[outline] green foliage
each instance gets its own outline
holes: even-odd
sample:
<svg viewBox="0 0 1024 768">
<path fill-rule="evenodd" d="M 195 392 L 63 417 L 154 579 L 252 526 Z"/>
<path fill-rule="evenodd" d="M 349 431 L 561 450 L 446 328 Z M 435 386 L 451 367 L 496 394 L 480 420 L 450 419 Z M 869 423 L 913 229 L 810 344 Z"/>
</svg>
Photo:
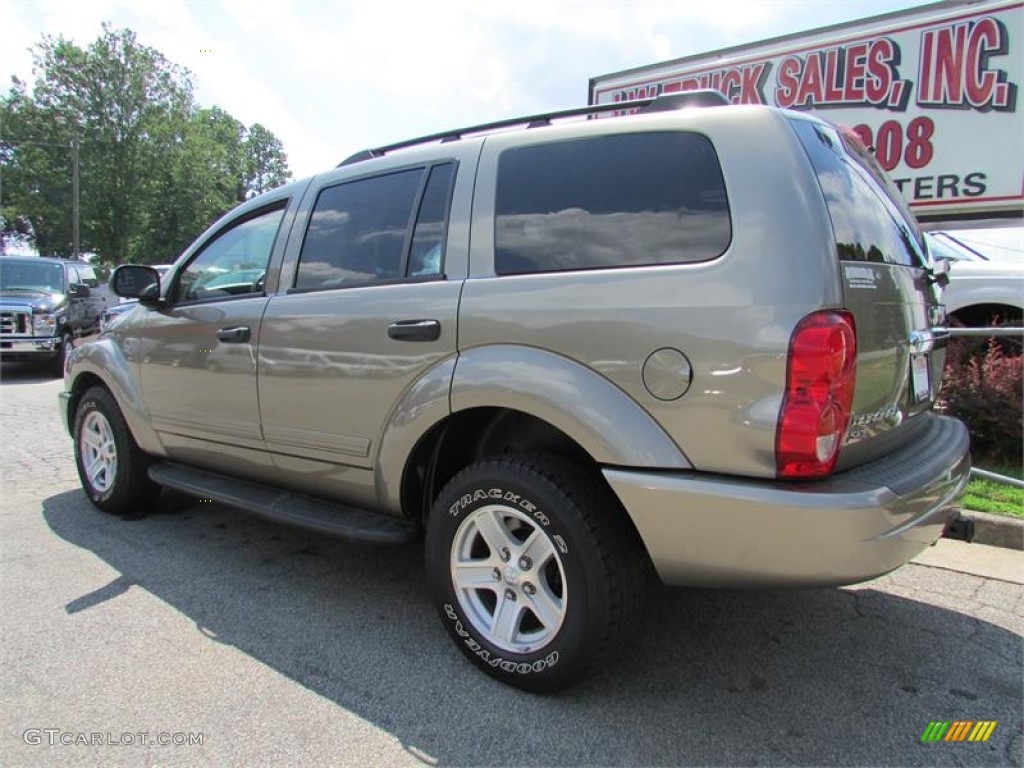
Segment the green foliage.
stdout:
<svg viewBox="0 0 1024 768">
<path fill-rule="evenodd" d="M 255 123 L 249 129 L 244 148 L 245 160 L 245 177 L 247 192 L 257 194 L 267 191 L 283 184 L 290 176 L 282 143 L 272 133 L 259 123 Z"/>
<path fill-rule="evenodd" d="M 194 101 L 191 73 L 164 58 L 157 50 L 139 44 L 130 29 L 113 30 L 104 24 L 101 35 L 85 49 L 63 38 L 44 37 L 34 50 L 34 84 L 31 94 L 18 79 L 0 100 L 0 239 L 25 238 L 43 254 L 70 255 L 72 248 L 72 175 L 73 141 L 79 148 L 81 250 L 97 252 L 108 263 L 169 261 L 215 219 L 251 195 L 287 181 L 291 177 L 280 141 L 258 123 L 248 129 L 220 108 L 201 109 Z"/>
<path fill-rule="evenodd" d="M 942 410 L 963 420 L 970 430 L 973 457 L 978 465 L 984 467 L 994 464 L 1014 466 L 1020 465 L 1024 426 L 1024 359 L 1020 354 L 1012 355 L 1005 354 L 1002 346 L 994 339 L 989 341 L 984 354 L 974 353 L 968 345 L 956 342 L 949 346 L 939 405 Z"/>
<path fill-rule="evenodd" d="M 962 506 L 971 510 L 1024 518 L 1024 489 L 1011 485 L 982 478 L 973 478 L 968 485 L 960 501 Z M 1023 473 L 1019 464 L 1011 467 L 988 466 L 984 468 L 1002 475 L 1021 479 Z"/>
<path fill-rule="evenodd" d="M 71 166 L 72 150 L 68 136 L 60 130 L 60 126 L 29 98 L 22 82 L 14 80 L 10 92 L 0 103 L 0 128 L 3 140 L 0 144 L 0 189 L 2 199 L 3 235 L 29 239 L 43 255 L 69 253 L 71 240 Z M 17 136 L 26 133 L 33 135 L 35 142 L 13 147 L 7 139 L 9 135 Z"/>
</svg>

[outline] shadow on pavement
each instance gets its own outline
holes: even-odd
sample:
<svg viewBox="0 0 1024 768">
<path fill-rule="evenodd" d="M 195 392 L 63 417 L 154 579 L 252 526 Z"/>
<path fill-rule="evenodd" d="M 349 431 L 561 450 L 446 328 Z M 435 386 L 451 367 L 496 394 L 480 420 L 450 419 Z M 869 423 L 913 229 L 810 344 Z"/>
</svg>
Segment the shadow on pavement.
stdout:
<svg viewBox="0 0 1024 768">
<path fill-rule="evenodd" d="M 0 364 L 0 385 L 16 383 L 30 383 L 56 381 L 59 377 L 49 371 L 46 364 L 39 362 L 5 361 Z"/>
<path fill-rule="evenodd" d="M 1014 633 L 972 617 L 874 589 L 740 592 L 657 588 L 651 592 L 645 625 L 636 627 L 631 643 L 579 686 L 556 696 L 532 696 L 491 681 L 467 662 L 449 640 L 428 599 L 420 547 L 379 548 L 350 544 L 279 526 L 217 505 L 204 506 L 172 498 L 155 514 L 141 520 L 122 520 L 97 513 L 76 490 L 43 501 L 44 520 L 59 537 L 96 554 L 121 574 L 115 581 L 66 605 L 67 612 L 86 611 L 138 584 L 195 622 L 197 632 L 233 647 L 395 736 L 413 754 L 430 756 L 443 765 L 886 764 L 1021 764 L 1021 641 Z M 990 743 L 956 745 L 956 754 L 918 740 L 931 719 L 997 719 L 1000 725 Z"/>
</svg>

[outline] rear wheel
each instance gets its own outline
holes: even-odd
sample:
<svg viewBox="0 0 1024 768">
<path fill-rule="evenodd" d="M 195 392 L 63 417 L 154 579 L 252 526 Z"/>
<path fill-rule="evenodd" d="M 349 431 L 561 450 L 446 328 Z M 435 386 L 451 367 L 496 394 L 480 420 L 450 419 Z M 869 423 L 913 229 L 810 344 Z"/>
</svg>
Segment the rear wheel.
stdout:
<svg viewBox="0 0 1024 768">
<path fill-rule="evenodd" d="M 637 535 L 616 500 L 598 476 L 557 457 L 532 455 L 486 460 L 470 466 L 452 479 L 438 498 L 428 519 L 426 546 L 428 576 L 436 605 L 451 637 L 472 662 L 492 676 L 514 686 L 533 691 L 551 691 L 574 683 L 621 634 L 633 626 L 643 601 L 648 562 Z"/>
<path fill-rule="evenodd" d="M 159 487 L 148 478 L 148 459 L 136 444 L 114 399 L 104 387 L 93 387 L 85 392 L 76 407 L 73 430 L 76 465 L 83 488 L 92 503 L 105 512 L 128 516 L 140 516 L 148 512 L 158 499 Z"/>
</svg>

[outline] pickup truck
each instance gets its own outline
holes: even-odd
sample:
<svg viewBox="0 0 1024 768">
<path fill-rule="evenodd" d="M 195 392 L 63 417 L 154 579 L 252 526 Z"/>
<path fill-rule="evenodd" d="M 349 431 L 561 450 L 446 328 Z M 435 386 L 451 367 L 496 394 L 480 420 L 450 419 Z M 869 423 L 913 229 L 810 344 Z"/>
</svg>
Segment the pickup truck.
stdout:
<svg viewBox="0 0 1024 768">
<path fill-rule="evenodd" d="M 98 332 L 106 304 L 95 268 L 86 262 L 36 257 L 2 257 L 0 261 L 0 360 L 43 361 L 55 376 L 63 375 L 65 358 L 70 353 L 75 339 Z"/>
</svg>

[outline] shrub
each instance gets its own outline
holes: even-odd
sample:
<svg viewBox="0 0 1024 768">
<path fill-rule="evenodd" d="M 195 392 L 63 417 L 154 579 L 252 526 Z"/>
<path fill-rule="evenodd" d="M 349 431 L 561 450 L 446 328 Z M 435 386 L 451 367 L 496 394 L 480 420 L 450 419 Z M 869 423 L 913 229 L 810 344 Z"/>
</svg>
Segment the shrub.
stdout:
<svg viewBox="0 0 1024 768">
<path fill-rule="evenodd" d="M 983 354 L 972 354 L 970 347 L 957 341 L 951 344 L 948 350 L 943 382 L 938 404 L 940 410 L 963 420 L 971 431 L 972 451 L 976 461 L 1018 466 L 1022 460 L 1022 442 L 1024 438 L 1024 359 L 1020 354 L 1009 356 L 995 339 L 990 339 Z"/>
</svg>

